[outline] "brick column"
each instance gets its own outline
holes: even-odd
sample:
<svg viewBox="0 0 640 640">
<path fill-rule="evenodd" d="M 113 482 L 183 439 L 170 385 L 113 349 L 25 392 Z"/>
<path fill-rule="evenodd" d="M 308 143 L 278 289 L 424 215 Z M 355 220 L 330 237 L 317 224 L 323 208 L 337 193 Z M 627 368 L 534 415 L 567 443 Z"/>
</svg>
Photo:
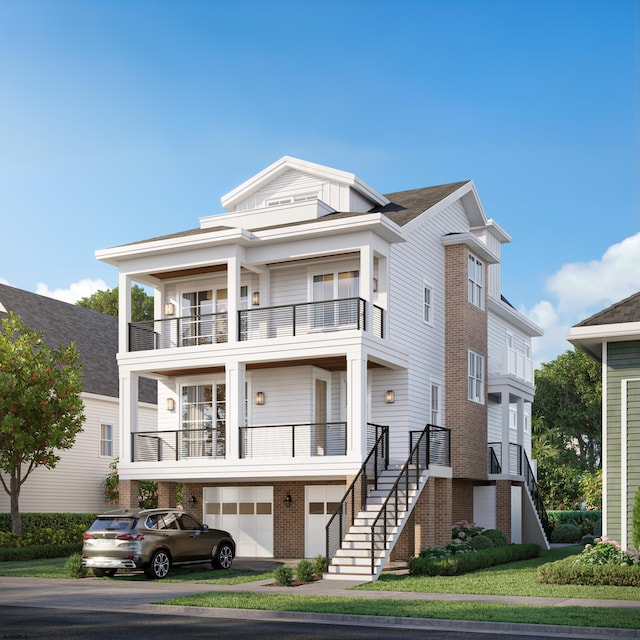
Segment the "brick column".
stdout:
<svg viewBox="0 0 640 640">
<path fill-rule="evenodd" d="M 500 531 L 505 534 L 508 542 L 511 543 L 511 481 L 507 480 L 498 480 L 496 483 L 496 528 Z"/>
<path fill-rule="evenodd" d="M 158 507 L 165 508 L 175 508 L 177 504 L 176 491 L 176 482 L 158 482 Z"/>
<path fill-rule="evenodd" d="M 139 495 L 138 480 L 119 480 L 119 506 L 123 509 L 135 509 L 139 508 L 139 501 L 138 499 Z"/>
</svg>

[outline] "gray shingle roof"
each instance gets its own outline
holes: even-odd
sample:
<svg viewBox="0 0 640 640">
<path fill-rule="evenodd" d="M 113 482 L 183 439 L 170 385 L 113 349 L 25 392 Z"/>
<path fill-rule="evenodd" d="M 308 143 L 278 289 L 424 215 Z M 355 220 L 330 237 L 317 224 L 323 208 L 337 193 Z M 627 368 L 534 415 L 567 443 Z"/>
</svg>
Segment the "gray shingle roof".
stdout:
<svg viewBox="0 0 640 640">
<path fill-rule="evenodd" d="M 615 324 L 633 322 L 640 322 L 640 291 L 623 300 L 618 302 L 573 326 L 592 326 L 608 324 Z"/>
<path fill-rule="evenodd" d="M 83 388 L 85 392 L 118 398 L 119 392 L 119 380 L 116 356 L 118 345 L 118 319 L 112 316 L 5 285 L 0 284 L 0 303 L 6 312 L 0 308 L 0 319 L 4 319 L 9 311 L 19 315 L 28 327 L 37 331 L 44 331 L 44 339 L 47 346 L 54 347 L 74 341 L 79 352 L 80 360 L 83 366 Z M 153 403 L 157 402 L 156 382 L 148 379 L 140 379 L 139 400 Z"/>
</svg>

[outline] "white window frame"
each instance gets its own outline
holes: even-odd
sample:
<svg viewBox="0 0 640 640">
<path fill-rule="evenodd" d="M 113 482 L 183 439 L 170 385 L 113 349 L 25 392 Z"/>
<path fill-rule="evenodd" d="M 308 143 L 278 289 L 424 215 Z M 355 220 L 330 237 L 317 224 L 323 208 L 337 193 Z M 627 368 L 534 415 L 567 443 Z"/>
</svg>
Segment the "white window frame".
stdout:
<svg viewBox="0 0 640 640">
<path fill-rule="evenodd" d="M 99 428 L 99 447 L 100 457 L 113 458 L 113 424 L 101 422 Z"/>
<path fill-rule="evenodd" d="M 484 372 L 485 359 L 483 355 L 469 349 L 468 354 L 468 399 L 479 404 L 485 404 L 484 393 L 484 381 L 485 377 Z"/>
<path fill-rule="evenodd" d="M 432 380 L 430 384 L 430 423 L 437 426 L 442 426 L 442 413 L 441 409 L 442 399 L 442 394 L 441 385 L 438 381 Z"/>
<path fill-rule="evenodd" d="M 471 253 L 468 253 L 468 301 L 479 308 L 484 310 L 484 263 Z"/>
<path fill-rule="evenodd" d="M 422 296 L 423 314 L 423 322 L 432 327 L 434 323 L 433 318 L 433 288 L 425 281 L 423 281 L 423 292 Z"/>
</svg>

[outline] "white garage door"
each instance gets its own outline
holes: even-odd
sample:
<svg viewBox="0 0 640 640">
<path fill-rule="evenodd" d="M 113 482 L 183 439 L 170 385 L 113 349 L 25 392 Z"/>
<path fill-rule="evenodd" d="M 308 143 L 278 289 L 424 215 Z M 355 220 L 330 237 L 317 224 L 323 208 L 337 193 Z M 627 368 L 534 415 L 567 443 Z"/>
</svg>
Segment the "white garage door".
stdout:
<svg viewBox="0 0 640 640">
<path fill-rule="evenodd" d="M 203 492 L 205 512 L 205 522 L 209 527 L 222 529 L 231 533 L 237 545 L 236 555 L 240 557 L 273 557 L 273 487 L 206 487 Z"/>
<path fill-rule="evenodd" d="M 305 486 L 305 558 L 314 558 L 319 555 L 326 556 L 326 526 L 330 518 L 338 507 L 345 493 L 345 487 L 340 485 Z"/>
</svg>

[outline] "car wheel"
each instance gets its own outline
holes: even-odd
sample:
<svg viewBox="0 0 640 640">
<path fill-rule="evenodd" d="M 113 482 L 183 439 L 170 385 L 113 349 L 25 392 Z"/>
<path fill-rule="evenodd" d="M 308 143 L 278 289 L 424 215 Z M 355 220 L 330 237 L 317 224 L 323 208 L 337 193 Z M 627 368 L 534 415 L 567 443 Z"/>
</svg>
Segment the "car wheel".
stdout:
<svg viewBox="0 0 640 640">
<path fill-rule="evenodd" d="M 171 564 L 171 560 L 169 554 L 163 550 L 156 550 L 153 554 L 149 565 L 145 569 L 145 575 L 150 579 L 162 579 L 168 575 Z"/>
<path fill-rule="evenodd" d="M 222 543 L 219 548 L 212 562 L 213 567 L 217 569 L 230 569 L 233 559 L 233 550 L 231 546 L 227 543 Z"/>
<path fill-rule="evenodd" d="M 112 577 L 116 575 L 117 569 L 109 569 L 93 568 L 92 570 L 95 576 L 98 577 Z"/>
</svg>

